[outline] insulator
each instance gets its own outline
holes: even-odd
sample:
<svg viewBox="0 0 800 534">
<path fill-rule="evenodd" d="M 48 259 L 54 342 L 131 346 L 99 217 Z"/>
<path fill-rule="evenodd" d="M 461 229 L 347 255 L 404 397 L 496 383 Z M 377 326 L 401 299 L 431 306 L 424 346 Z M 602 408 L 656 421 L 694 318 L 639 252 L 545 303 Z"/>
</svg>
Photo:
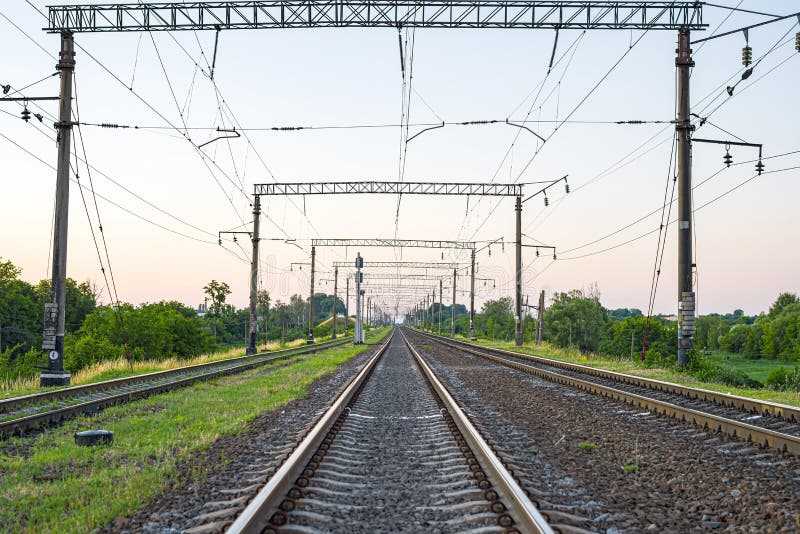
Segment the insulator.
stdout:
<svg viewBox="0 0 800 534">
<path fill-rule="evenodd" d="M 723 158 L 723 160 L 727 167 L 731 167 L 730 166 L 732 162 L 732 157 L 728 150 L 726 148 L 726 153 Z"/>
<path fill-rule="evenodd" d="M 759 158 L 759 160 L 756 164 L 755 168 L 759 176 L 760 175 L 761 175 L 765 168 L 765 166 L 761 160 Z"/>
<path fill-rule="evenodd" d="M 25 107 L 21 113 L 21 118 L 26 122 L 30 121 L 31 116 L 31 112 Z"/>
<path fill-rule="evenodd" d="M 488 255 L 491 256 L 491 249 L 492 248 L 488 247 Z"/>
<path fill-rule="evenodd" d="M 547 196 L 545 196 L 544 199 L 544 203 L 545 207 L 549 206 L 549 200 Z"/>
<path fill-rule="evenodd" d="M 553 256 L 553 257 L 554 262 L 557 258 L 556 253 L 554 253 Z"/>
<path fill-rule="evenodd" d="M 8 94 L 8 93 L 10 90 L 11 86 L 9 85 L 0 85 L 1 88 L 2 86 L 3 95 Z M 798 42 L 800 42 L 800 34 L 798 34 Z"/>
<path fill-rule="evenodd" d="M 566 194 L 569 194 L 570 192 L 570 187 L 568 183 L 565 183 L 565 190 Z"/>
<path fill-rule="evenodd" d="M 238 242 L 238 240 L 236 236 L 234 234 L 233 238 L 233 242 L 236 243 Z"/>
<path fill-rule="evenodd" d="M 222 242 L 221 238 L 219 240 L 218 238 L 218 243 L 221 247 L 222 246 Z"/>
<path fill-rule="evenodd" d="M 35 113 L 34 115 L 38 120 L 40 123 L 43 122 L 43 115 L 39 113 Z"/>
<path fill-rule="evenodd" d="M 742 64 L 747 68 L 752 62 L 752 48 L 749 46 L 745 46 L 742 50 Z"/>
<path fill-rule="evenodd" d="M 800 52 L 800 33 L 799 31 L 796 35 L 796 38 L 795 47 L 798 52 Z"/>
<path fill-rule="evenodd" d="M 540 255 L 539 249 L 537 247 L 536 252 L 536 257 L 539 257 Z"/>
</svg>

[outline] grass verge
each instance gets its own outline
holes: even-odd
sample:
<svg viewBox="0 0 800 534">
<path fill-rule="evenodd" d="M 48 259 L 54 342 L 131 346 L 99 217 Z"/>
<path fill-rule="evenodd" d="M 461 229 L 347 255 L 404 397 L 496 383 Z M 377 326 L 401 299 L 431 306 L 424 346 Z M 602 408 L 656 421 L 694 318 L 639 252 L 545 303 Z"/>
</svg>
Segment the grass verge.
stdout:
<svg viewBox="0 0 800 534">
<path fill-rule="evenodd" d="M 0 443 L 0 532 L 88 532 L 122 515 L 130 513 L 166 487 L 178 462 L 208 447 L 220 437 L 243 432 L 249 422 L 259 415 L 306 395 L 309 384 L 369 347 L 347 345 L 324 351 L 288 365 L 278 362 L 246 373 L 203 383 L 121 406 L 109 408 L 93 418 L 81 417 L 37 436 L 28 438 L 13 438 Z M 73 432 L 90 428 L 102 428 L 114 431 L 114 442 L 111 446 L 79 447 L 74 444 Z M 275 368 L 270 374 L 262 372 L 269 367 Z"/>
<path fill-rule="evenodd" d="M 231 348 L 227 350 L 184 359 L 176 358 L 170 358 L 162 360 L 147 360 L 130 363 L 123 358 L 108 360 L 89 366 L 74 373 L 71 378 L 71 385 L 74 386 L 139 375 L 148 373 L 173 369 L 186 366 L 212 362 L 244 356 L 246 351 L 243 346 Z M 46 391 L 39 386 L 39 377 L 35 376 L 7 381 L 0 381 L 0 399 L 8 398 Z M 258 351 L 273 351 L 293 348 L 306 345 L 306 339 L 299 339 L 282 344 L 276 341 L 258 347 Z M 315 338 L 320 343 L 330 340 L 329 336 Z"/>
<path fill-rule="evenodd" d="M 637 360 L 632 361 L 627 358 L 617 358 L 593 354 L 581 354 L 578 350 L 562 349 L 545 343 L 538 347 L 528 344 L 517 347 L 513 342 L 497 341 L 480 339 L 473 342 L 480 345 L 530 354 L 643 377 L 740 396 L 795 406 L 800 406 L 800 392 L 782 391 L 777 391 L 769 389 L 759 389 L 739 388 L 717 383 L 701 381 L 690 375 L 666 368 L 647 368 Z M 763 365 L 761 371 L 767 374 L 770 369 Z M 725 360 L 718 363 L 727 363 Z"/>
</svg>

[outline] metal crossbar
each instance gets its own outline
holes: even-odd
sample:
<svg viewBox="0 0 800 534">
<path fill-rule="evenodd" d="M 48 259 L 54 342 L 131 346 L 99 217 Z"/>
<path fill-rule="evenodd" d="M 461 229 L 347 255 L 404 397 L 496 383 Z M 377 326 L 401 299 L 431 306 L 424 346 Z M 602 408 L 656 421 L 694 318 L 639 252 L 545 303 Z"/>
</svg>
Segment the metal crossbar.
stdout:
<svg viewBox="0 0 800 534">
<path fill-rule="evenodd" d="M 108 32 L 255 29 L 330 27 L 387 27 L 484 28 L 529 29 L 540 28 L 563 29 L 621 29 L 676 30 L 682 27 L 698 30 L 708 27 L 702 21 L 702 3 L 691 1 L 678 2 L 660 1 L 515 1 L 493 0 L 471 1 L 365 0 L 276 0 L 264 1 L 241 0 L 220 2 L 180 2 L 114 3 L 90 5 L 49 6 L 48 27 L 44 29 L 50 32 Z"/>
<path fill-rule="evenodd" d="M 468 263 L 457 263 L 447 262 L 439 263 L 425 262 L 405 261 L 369 262 L 365 261 L 363 269 L 382 268 L 397 268 L 420 269 L 436 269 L 449 270 L 456 269 L 468 266 Z M 347 262 L 334 262 L 332 266 L 340 268 L 354 268 L 354 263 L 351 261 Z"/>
<path fill-rule="evenodd" d="M 428 195 L 466 195 L 489 196 L 522 196 L 523 186 L 519 184 L 465 183 L 406 182 L 358 181 L 360 182 L 322 182 L 254 184 L 254 194 L 264 196 L 305 195 L 340 194 L 405 194 Z"/>
<path fill-rule="evenodd" d="M 392 239 L 312 239 L 312 246 L 327 247 L 343 246 L 350 247 L 389 247 L 434 248 L 440 249 L 449 248 L 469 250 L 475 248 L 475 242 L 435 240 L 414 240 Z"/>
</svg>

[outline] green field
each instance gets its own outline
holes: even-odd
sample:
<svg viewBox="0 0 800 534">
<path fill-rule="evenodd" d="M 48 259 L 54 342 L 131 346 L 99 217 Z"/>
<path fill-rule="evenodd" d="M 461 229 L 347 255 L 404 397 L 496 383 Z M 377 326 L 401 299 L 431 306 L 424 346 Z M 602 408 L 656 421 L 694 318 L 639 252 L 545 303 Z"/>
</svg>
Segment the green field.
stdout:
<svg viewBox="0 0 800 534">
<path fill-rule="evenodd" d="M 528 342 L 519 348 L 512 342 L 478 339 L 475 343 L 483 345 L 545 357 L 663 381 L 756 399 L 796 406 L 800 406 L 800 392 L 790 391 L 776 391 L 768 388 L 754 389 L 733 387 L 725 384 L 701 381 L 687 373 L 682 373 L 673 369 L 646 367 L 636 358 L 632 361 L 628 358 L 619 358 L 596 354 L 581 354 L 578 350 L 558 348 L 546 343 L 537 347 Z M 773 368 L 782 366 L 793 369 L 794 363 L 778 360 L 747 360 L 738 355 L 729 354 L 726 361 L 724 353 L 717 353 L 710 356 L 714 361 L 740 369 L 756 380 L 762 382 Z"/>
<path fill-rule="evenodd" d="M 768 359 L 748 359 L 738 354 L 734 354 L 714 351 L 707 357 L 719 364 L 740 370 L 752 378 L 764 384 L 764 382 L 771 371 L 780 367 L 784 367 L 789 370 L 793 369 L 797 363 L 793 361 Z"/>
</svg>

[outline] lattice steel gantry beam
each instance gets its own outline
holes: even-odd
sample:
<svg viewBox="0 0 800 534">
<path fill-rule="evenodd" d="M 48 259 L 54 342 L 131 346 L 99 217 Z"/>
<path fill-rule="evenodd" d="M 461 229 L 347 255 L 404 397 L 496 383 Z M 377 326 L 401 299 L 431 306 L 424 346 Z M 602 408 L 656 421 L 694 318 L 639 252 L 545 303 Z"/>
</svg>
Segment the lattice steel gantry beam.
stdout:
<svg viewBox="0 0 800 534">
<path fill-rule="evenodd" d="M 294 183 L 271 183 L 254 185 L 254 195 L 271 196 L 345 194 L 388 194 L 484 196 L 521 196 L 523 192 L 523 184 L 469 183 L 426 182 L 349 181 L 351 182 L 316 182 Z"/>
<path fill-rule="evenodd" d="M 312 246 L 329 247 L 341 246 L 350 247 L 390 247 L 431 248 L 442 249 L 449 248 L 465 250 L 474 250 L 476 242 L 465 241 L 425 240 L 388 239 L 312 239 Z"/>
<path fill-rule="evenodd" d="M 404 261 L 370 262 L 364 261 L 364 268 L 396 268 L 419 269 L 439 269 L 448 270 L 465 267 L 469 264 L 464 263 L 442 262 L 426 262 Z M 350 268 L 354 265 L 352 261 L 346 262 L 334 262 L 333 267 Z"/>
<path fill-rule="evenodd" d="M 494 0 L 450 1 L 388 0 L 307 0 L 303 1 L 281 0 L 258 1 L 241 0 L 221 2 L 155 2 L 60 6 L 49 6 L 47 32 L 102 32 L 261 29 L 328 27 L 494 28 L 519 29 L 549 28 L 554 29 L 619 29 L 677 30 L 682 27 L 701 30 L 708 26 L 702 22 L 702 3 L 691 1 L 580 1 Z"/>
</svg>

